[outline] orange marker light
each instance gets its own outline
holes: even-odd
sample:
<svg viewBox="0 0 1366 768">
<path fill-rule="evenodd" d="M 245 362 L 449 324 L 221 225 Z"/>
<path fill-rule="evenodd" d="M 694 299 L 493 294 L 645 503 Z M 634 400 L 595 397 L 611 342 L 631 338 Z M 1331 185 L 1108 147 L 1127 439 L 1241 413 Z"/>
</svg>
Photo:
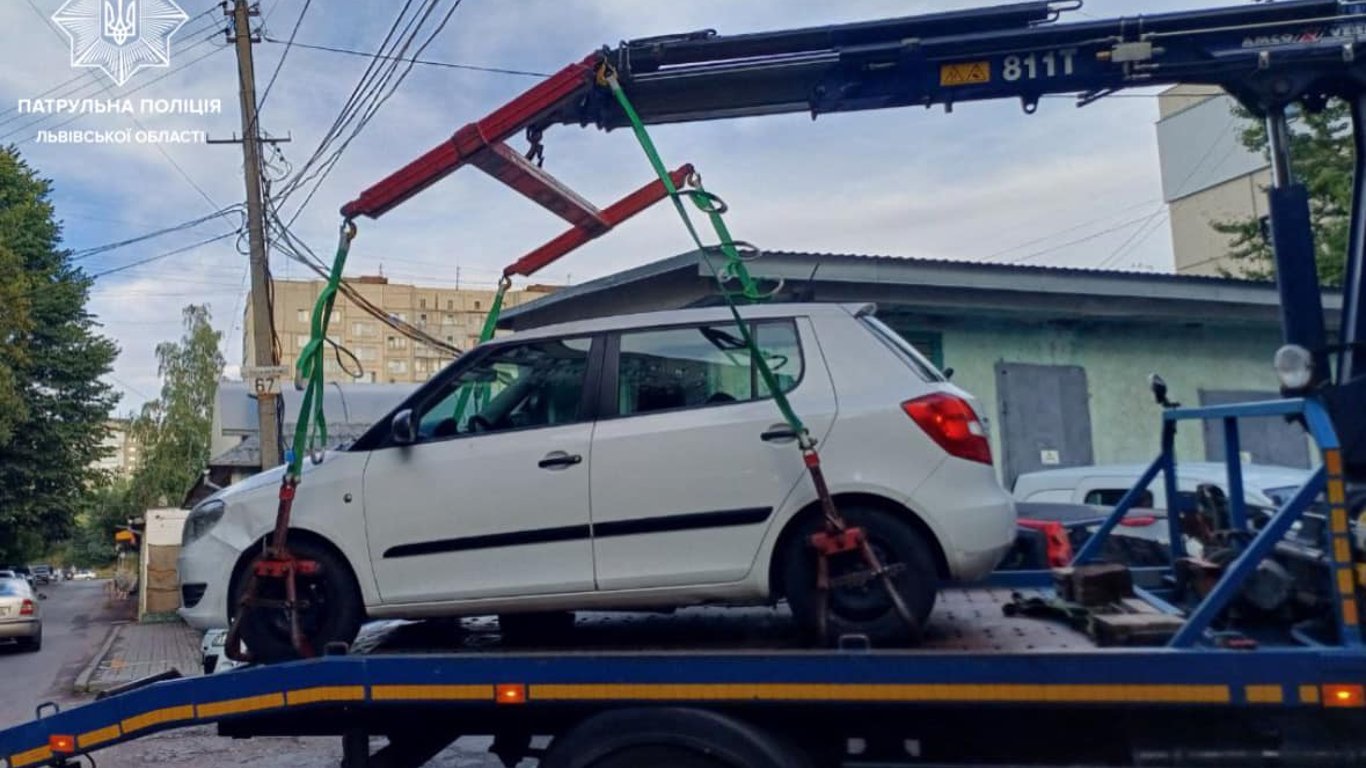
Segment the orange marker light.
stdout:
<svg viewBox="0 0 1366 768">
<path fill-rule="evenodd" d="M 1323 688 L 1323 695 L 1322 699 L 1324 707 L 1349 707 L 1358 708 L 1366 705 L 1366 692 L 1361 685 L 1333 684 L 1325 684 Z"/>
<path fill-rule="evenodd" d="M 526 689 L 524 685 L 520 684 L 498 684 L 495 689 L 496 701 L 500 704 L 522 704 L 526 702 Z"/>
<path fill-rule="evenodd" d="M 60 735 L 54 734 L 49 736 L 49 747 L 53 753 L 74 753 L 76 749 L 76 741 L 74 736 L 70 735 Z"/>
</svg>

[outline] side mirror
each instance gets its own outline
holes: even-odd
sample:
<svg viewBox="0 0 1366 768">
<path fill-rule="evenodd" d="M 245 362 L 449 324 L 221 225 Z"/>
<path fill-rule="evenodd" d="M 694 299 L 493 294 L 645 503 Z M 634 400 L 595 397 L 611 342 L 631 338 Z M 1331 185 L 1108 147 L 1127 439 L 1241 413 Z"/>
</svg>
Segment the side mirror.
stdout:
<svg viewBox="0 0 1366 768">
<path fill-rule="evenodd" d="M 395 414 L 391 422 L 391 435 L 395 444 L 402 445 L 408 445 L 416 442 L 418 434 L 417 423 L 414 412 L 410 409 L 405 409 Z"/>
</svg>

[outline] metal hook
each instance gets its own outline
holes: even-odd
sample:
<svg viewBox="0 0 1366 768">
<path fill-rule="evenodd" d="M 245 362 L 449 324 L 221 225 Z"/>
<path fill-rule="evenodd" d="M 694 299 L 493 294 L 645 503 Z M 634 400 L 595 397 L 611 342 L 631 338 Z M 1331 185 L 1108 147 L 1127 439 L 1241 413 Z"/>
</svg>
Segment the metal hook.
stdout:
<svg viewBox="0 0 1366 768">
<path fill-rule="evenodd" d="M 715 194 L 699 189 L 685 190 L 683 194 L 688 195 L 702 212 L 709 215 L 724 215 L 729 209 L 724 200 Z"/>
</svg>

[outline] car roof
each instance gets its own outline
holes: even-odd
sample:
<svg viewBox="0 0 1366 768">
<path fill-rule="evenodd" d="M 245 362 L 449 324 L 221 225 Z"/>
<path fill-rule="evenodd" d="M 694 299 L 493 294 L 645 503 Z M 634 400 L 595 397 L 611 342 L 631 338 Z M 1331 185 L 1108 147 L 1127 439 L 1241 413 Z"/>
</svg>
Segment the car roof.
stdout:
<svg viewBox="0 0 1366 768">
<path fill-rule="evenodd" d="M 492 343 L 505 341 L 587 334 L 644 327 L 678 325 L 702 322 L 734 322 L 730 308 L 726 306 L 669 310 L 617 315 L 574 321 L 539 327 L 496 338 Z M 821 316 L 846 316 L 871 313 L 876 307 L 870 303 L 798 303 L 791 302 L 738 306 L 738 311 L 744 319 L 754 319 Z"/>
</svg>

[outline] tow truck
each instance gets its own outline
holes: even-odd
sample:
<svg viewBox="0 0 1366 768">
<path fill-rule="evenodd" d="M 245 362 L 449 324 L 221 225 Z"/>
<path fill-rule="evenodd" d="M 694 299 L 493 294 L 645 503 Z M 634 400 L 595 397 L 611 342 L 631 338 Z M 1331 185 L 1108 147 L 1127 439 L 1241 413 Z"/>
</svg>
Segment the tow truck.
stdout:
<svg viewBox="0 0 1366 768">
<path fill-rule="evenodd" d="M 1359 618 L 1366 568 L 1347 504 L 1346 483 L 1366 478 L 1366 261 L 1366 62 L 1366 2 L 1291 1 L 1105 20 L 1064 21 L 1082 3 L 1042 1 L 816 28 L 727 36 L 708 31 L 630 41 L 589 54 L 453 136 L 344 206 L 345 219 L 380 215 L 464 165 L 477 165 L 570 222 L 571 230 L 507 270 L 526 275 L 665 195 L 678 197 L 662 180 L 601 211 L 552 178 L 533 159 L 546 131 L 559 123 L 610 128 L 804 111 L 814 114 L 1017 98 L 1029 114 L 1050 94 L 1074 94 L 1082 106 L 1124 89 L 1176 83 L 1217 85 L 1267 122 L 1271 158 L 1270 221 L 1286 345 L 1278 355 L 1284 398 L 1265 402 L 1190 409 L 1161 400 L 1156 460 L 1072 561 L 1087 564 L 1149 483 L 1162 479 L 1174 499 L 1176 427 L 1183 421 L 1222 421 L 1229 457 L 1238 457 L 1238 418 L 1298 419 L 1317 443 L 1323 463 L 1302 490 L 1266 520 L 1252 521 L 1243 507 L 1238 461 L 1228 463 L 1227 561 L 1191 576 L 1182 546 L 1188 523 L 1174 506 L 1167 512 L 1173 564 L 1134 581 L 1136 610 L 1169 618 L 1174 630 L 1157 646 L 1102 647 L 1088 634 L 1003 610 L 1024 600 L 1055 601 L 1057 576 L 1047 571 L 1000 573 L 990 583 L 949 587 L 920 647 L 876 650 L 852 636 L 827 649 L 798 648 L 760 625 L 782 623 L 775 615 L 715 619 L 755 623 L 699 638 L 691 632 L 646 632 L 609 621 L 571 645 L 542 649 L 473 644 L 438 652 L 388 653 L 331 648 L 321 657 L 184 680 L 154 681 L 66 711 L 43 706 L 36 720 L 0 731 L 0 757 L 8 768 L 73 764 L 80 755 L 164 730 L 214 723 L 224 736 L 327 735 L 342 737 L 345 766 L 418 766 L 463 735 L 489 735 L 505 766 L 533 756 L 546 768 L 822 768 L 835 765 L 1354 766 L 1366 764 L 1366 655 Z M 1330 344 L 1315 267 L 1307 194 L 1291 171 L 1292 110 L 1320 110 L 1331 97 L 1349 103 L 1357 152 L 1341 329 Z M 1267 563 L 1292 544 L 1305 571 L 1295 590 L 1312 594 L 1320 612 L 1311 623 L 1272 616 L 1245 623 L 1239 609 Z M 525 156 L 505 143 L 522 130 L 533 143 Z"/>
</svg>

